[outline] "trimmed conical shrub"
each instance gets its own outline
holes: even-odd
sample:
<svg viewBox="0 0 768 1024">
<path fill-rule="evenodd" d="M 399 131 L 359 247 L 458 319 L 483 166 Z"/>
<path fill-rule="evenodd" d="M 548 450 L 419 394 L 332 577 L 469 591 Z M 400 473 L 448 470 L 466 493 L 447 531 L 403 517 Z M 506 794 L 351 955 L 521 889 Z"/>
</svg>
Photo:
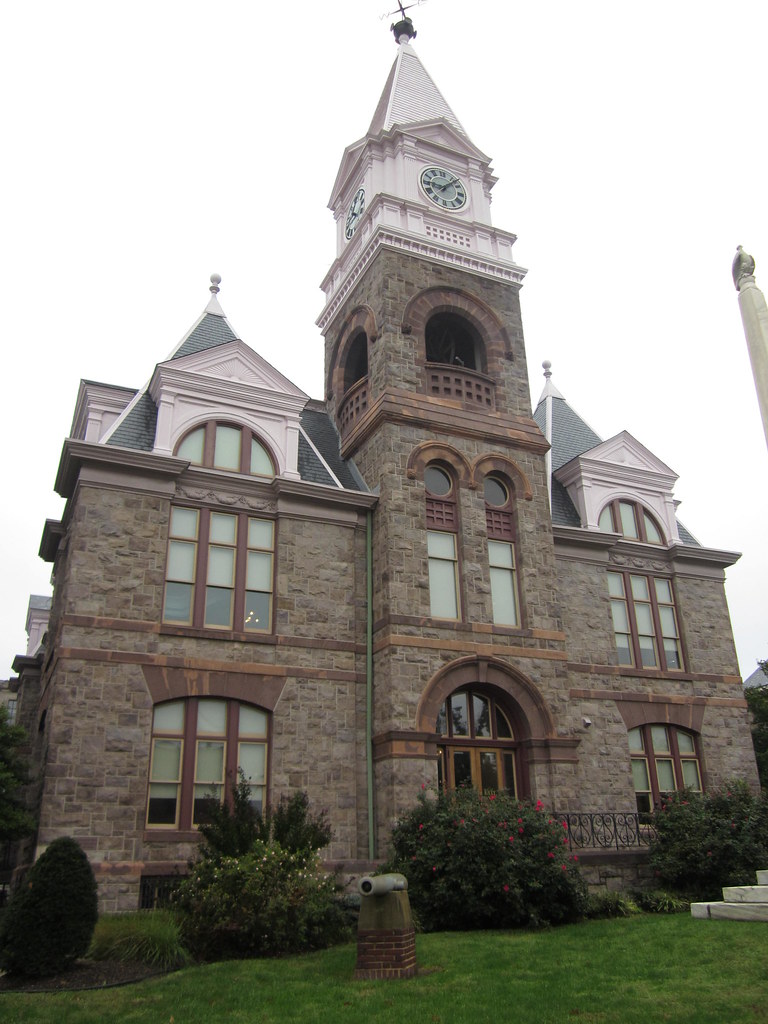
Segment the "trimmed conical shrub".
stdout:
<svg viewBox="0 0 768 1024">
<path fill-rule="evenodd" d="M 87 952 L 98 916 L 96 883 L 90 863 L 80 846 L 72 838 L 61 838 L 54 841 L 31 868 L 22 885 L 15 893 L 0 926 L 0 966 L 9 973 L 38 977 L 59 973 Z"/>
</svg>

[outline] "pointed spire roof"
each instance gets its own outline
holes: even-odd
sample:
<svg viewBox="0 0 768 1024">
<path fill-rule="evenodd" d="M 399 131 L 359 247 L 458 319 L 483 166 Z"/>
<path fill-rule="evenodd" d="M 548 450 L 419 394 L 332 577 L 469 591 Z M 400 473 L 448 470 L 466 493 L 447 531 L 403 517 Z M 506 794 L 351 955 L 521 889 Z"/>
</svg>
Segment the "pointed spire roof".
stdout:
<svg viewBox="0 0 768 1024">
<path fill-rule="evenodd" d="M 550 441 L 551 445 L 551 470 L 554 472 L 572 459 L 595 447 L 603 440 L 568 404 L 563 396 L 551 381 L 551 365 L 547 360 L 544 364 L 546 382 L 533 417 L 543 432 L 545 432 L 546 412 L 546 400 L 552 398 L 552 416 Z"/>
<path fill-rule="evenodd" d="M 157 416 L 157 408 L 148 391 L 149 385 L 149 381 L 138 392 L 102 439 L 102 443 L 142 450 L 151 451 L 154 445 Z M 204 311 L 168 357 L 169 361 L 217 347 L 237 340 L 237 336 L 229 324 L 217 298 L 221 277 L 214 273 L 211 277 L 211 297 Z"/>
<path fill-rule="evenodd" d="M 376 135 L 380 132 L 389 130 L 395 125 L 403 125 L 443 118 L 464 137 L 468 137 L 459 120 L 437 87 L 405 35 L 401 35 L 398 44 L 398 53 L 375 111 L 368 131 L 368 135 Z"/>
</svg>

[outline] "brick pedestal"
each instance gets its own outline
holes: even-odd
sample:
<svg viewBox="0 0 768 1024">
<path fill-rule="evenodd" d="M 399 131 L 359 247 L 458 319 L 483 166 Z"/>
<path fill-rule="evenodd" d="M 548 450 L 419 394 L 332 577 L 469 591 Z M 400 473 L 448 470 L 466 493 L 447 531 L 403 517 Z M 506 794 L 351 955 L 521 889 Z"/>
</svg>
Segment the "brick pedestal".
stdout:
<svg viewBox="0 0 768 1024">
<path fill-rule="evenodd" d="M 412 977 L 416 972 L 415 930 L 412 926 L 408 929 L 358 931 L 358 952 L 355 977 L 359 979 L 388 979 Z"/>
</svg>

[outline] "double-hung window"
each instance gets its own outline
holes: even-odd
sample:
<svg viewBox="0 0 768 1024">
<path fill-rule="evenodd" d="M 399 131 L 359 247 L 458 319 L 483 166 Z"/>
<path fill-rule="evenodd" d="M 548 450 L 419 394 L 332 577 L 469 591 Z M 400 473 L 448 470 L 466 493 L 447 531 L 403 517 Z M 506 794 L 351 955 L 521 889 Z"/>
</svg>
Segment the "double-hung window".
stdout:
<svg viewBox="0 0 768 1024">
<path fill-rule="evenodd" d="M 625 572 L 608 572 L 608 584 L 615 641 L 620 665 L 676 671 L 682 670 L 684 666 L 672 584 L 668 579 Z"/>
<path fill-rule="evenodd" d="M 244 514 L 173 506 L 171 510 L 163 619 L 167 623 L 205 628 L 252 632 L 269 632 L 272 627 L 272 603 L 274 567 L 274 522 L 254 517 Z"/>
<path fill-rule="evenodd" d="M 446 471 L 436 465 L 430 465 L 426 468 L 424 477 L 427 494 L 427 544 L 430 604 L 430 615 L 435 618 L 457 620 L 460 616 L 457 534 L 458 520 L 453 480 Z"/>
</svg>

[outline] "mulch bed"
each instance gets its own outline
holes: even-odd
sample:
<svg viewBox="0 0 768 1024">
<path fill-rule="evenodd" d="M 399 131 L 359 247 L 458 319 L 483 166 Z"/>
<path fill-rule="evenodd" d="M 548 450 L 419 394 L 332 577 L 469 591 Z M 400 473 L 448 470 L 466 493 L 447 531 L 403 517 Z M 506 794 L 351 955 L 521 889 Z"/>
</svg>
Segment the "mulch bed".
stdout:
<svg viewBox="0 0 768 1024">
<path fill-rule="evenodd" d="M 82 959 L 75 962 L 70 969 L 60 974 L 45 978 L 35 978 L 16 975 L 0 974 L 0 993 L 6 991 L 29 992 L 52 992 L 107 988 L 129 984 L 168 973 L 141 962 L 112 960 L 96 961 Z"/>
</svg>

